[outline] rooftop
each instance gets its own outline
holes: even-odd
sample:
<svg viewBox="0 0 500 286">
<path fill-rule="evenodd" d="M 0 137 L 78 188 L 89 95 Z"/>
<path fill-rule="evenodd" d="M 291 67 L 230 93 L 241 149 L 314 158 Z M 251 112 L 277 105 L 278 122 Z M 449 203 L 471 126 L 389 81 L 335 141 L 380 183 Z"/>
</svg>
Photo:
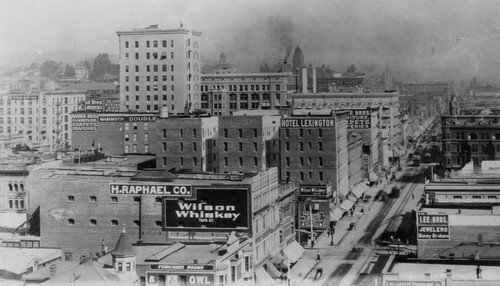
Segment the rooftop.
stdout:
<svg viewBox="0 0 500 286">
<path fill-rule="evenodd" d="M 452 279 L 459 280 L 477 280 L 476 271 L 477 265 L 461 265 L 439 264 L 409 263 L 396 263 L 392 269 L 391 273 L 399 273 L 399 278 L 406 279 L 425 279 L 425 274 L 429 273 L 431 278 L 438 279 L 442 279 L 446 278 L 446 271 L 451 268 Z M 499 280 L 500 274 L 500 267 L 490 266 L 481 266 L 483 280 Z"/>
</svg>

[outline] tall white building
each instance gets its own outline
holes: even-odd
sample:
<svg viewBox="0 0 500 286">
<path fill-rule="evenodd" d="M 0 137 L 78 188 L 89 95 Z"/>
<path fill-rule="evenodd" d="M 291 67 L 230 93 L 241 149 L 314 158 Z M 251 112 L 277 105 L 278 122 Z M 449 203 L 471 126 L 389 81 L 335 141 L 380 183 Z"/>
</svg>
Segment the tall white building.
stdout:
<svg viewBox="0 0 500 286">
<path fill-rule="evenodd" d="M 183 113 L 187 110 L 191 112 L 200 108 L 200 97 L 201 65 L 199 44 L 201 33 L 181 28 L 169 30 L 158 29 L 158 25 L 152 25 L 143 29 L 135 29 L 131 31 L 118 31 L 120 50 L 120 98 L 122 111 L 158 112 L 161 107 L 167 107 L 170 114 Z"/>
</svg>

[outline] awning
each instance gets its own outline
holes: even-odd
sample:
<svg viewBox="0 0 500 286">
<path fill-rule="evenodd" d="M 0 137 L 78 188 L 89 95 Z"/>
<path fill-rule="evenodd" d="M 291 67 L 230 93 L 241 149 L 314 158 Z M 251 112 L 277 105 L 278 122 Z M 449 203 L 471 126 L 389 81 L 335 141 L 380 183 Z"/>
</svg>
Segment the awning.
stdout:
<svg viewBox="0 0 500 286">
<path fill-rule="evenodd" d="M 345 200 L 340 204 L 340 208 L 341 208 L 346 211 L 349 211 L 353 205 L 355 203 L 349 200 Z"/>
<path fill-rule="evenodd" d="M 27 214 L 25 213 L 0 213 L 0 227 L 12 229 L 15 229 L 25 222 L 27 219 Z"/>
<path fill-rule="evenodd" d="M 272 259 L 271 257 L 271 261 L 278 270 L 282 271 L 286 271 L 288 268 L 285 263 L 285 257 L 282 257 L 284 256 L 280 254 L 282 253 L 277 253 Z"/>
<path fill-rule="evenodd" d="M 305 250 L 303 248 L 298 242 L 294 240 L 289 244 L 287 245 L 283 251 L 283 252 L 285 255 L 290 261 L 290 263 L 294 263 L 298 261 L 303 254 Z"/>
<path fill-rule="evenodd" d="M 361 198 L 362 195 L 369 190 L 369 187 L 364 183 L 359 183 L 355 185 L 351 191 L 357 198 Z"/>
<path fill-rule="evenodd" d="M 339 207 L 336 207 L 330 214 L 330 221 L 340 221 L 345 211 Z"/>
<path fill-rule="evenodd" d="M 376 182 L 379 178 L 372 170 L 369 174 L 369 178 L 370 182 Z"/>
<path fill-rule="evenodd" d="M 272 285 L 276 282 L 273 279 L 263 267 L 260 267 L 255 273 L 255 281 L 256 281 L 255 285 L 260 286 L 265 286 Z"/>
<path fill-rule="evenodd" d="M 275 267 L 271 261 L 269 261 L 265 263 L 264 267 L 272 279 L 277 279 L 281 277 L 282 275 L 282 273 Z"/>
</svg>

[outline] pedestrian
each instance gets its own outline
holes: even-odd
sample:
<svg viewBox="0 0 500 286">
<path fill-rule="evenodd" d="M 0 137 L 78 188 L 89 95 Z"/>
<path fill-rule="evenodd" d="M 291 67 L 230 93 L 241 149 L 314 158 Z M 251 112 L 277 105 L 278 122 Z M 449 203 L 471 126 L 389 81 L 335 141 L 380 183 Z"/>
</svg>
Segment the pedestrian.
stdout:
<svg viewBox="0 0 500 286">
<path fill-rule="evenodd" d="M 320 253 L 321 252 L 317 251 L 317 256 L 316 260 L 319 262 L 321 260 Z"/>
<path fill-rule="evenodd" d="M 414 200 L 415 196 L 412 192 L 412 200 Z"/>
<path fill-rule="evenodd" d="M 321 267 L 316 269 L 315 280 L 319 279 L 319 277 L 320 279 L 323 273 L 323 269 Z"/>
<path fill-rule="evenodd" d="M 482 271 L 479 265 L 478 265 L 476 269 L 477 279 L 481 279 L 482 278 L 481 273 Z"/>
</svg>

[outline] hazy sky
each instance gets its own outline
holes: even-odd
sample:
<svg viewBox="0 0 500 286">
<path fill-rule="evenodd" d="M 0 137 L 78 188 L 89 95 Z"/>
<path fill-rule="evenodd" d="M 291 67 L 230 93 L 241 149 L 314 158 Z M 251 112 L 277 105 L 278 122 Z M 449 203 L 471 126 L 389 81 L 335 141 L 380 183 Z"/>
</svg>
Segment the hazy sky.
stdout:
<svg viewBox="0 0 500 286">
<path fill-rule="evenodd" d="M 164 29 L 177 28 L 182 20 L 185 28 L 203 31 L 202 60 L 214 62 L 222 51 L 226 53 L 229 62 L 240 70 L 255 71 L 258 65 L 267 62 L 273 64 L 284 59 L 287 47 L 300 45 L 304 53 L 306 63 L 318 64 L 330 64 L 337 70 L 345 70 L 346 66 L 353 63 L 362 69 L 380 71 L 388 68 L 401 78 L 441 79 L 480 76 L 495 80 L 500 76 L 500 1 L 428 0 L 260 0 L 243 1 L 232 0 L 167 0 L 0 0 L 0 55 L 33 54 L 61 50 L 74 50 L 118 54 L 118 38 L 114 32 L 157 24 Z"/>
</svg>

